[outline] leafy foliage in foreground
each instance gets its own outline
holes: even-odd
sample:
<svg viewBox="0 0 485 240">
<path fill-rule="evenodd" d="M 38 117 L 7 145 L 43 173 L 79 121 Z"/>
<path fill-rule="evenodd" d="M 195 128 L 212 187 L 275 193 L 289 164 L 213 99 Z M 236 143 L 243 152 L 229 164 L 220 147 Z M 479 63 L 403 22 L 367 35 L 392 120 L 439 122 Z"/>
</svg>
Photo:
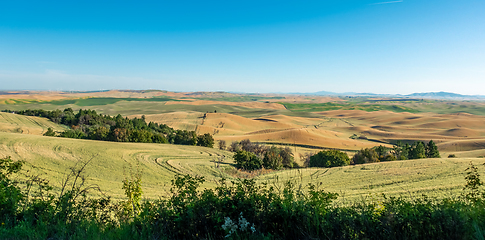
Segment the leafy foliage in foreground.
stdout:
<svg viewBox="0 0 485 240">
<path fill-rule="evenodd" d="M 337 194 L 326 192 L 311 184 L 306 188 L 288 181 L 281 189 L 277 183 L 257 185 L 253 180 L 243 180 L 228 182 L 221 178 L 218 188 L 199 190 L 200 185 L 204 182 L 204 178 L 178 175 L 173 181 L 169 196 L 160 200 L 137 204 L 141 191 L 141 182 L 140 175 L 135 175 L 130 179 L 125 179 L 127 194 L 133 197 L 126 202 L 137 205 L 136 211 L 126 211 L 126 203 L 114 203 L 108 197 L 96 199 L 87 197 L 87 191 L 96 187 L 85 184 L 85 179 L 82 173 L 85 164 L 78 168 L 73 168 L 65 181 L 63 191 L 58 195 L 51 194 L 47 183 L 37 178 L 30 178 L 27 189 L 22 189 L 14 179 L 14 175 L 19 174 L 23 164 L 7 158 L 0 161 L 0 203 L 2 207 L 0 229 L 0 239 L 224 239 L 419 239 L 483 239 L 485 231 L 485 197 L 477 167 L 472 165 L 467 170 L 466 184 L 462 196 L 451 199 L 440 200 L 425 198 L 406 200 L 399 198 L 386 198 L 382 201 L 369 201 L 343 206 L 334 204 Z"/>
</svg>

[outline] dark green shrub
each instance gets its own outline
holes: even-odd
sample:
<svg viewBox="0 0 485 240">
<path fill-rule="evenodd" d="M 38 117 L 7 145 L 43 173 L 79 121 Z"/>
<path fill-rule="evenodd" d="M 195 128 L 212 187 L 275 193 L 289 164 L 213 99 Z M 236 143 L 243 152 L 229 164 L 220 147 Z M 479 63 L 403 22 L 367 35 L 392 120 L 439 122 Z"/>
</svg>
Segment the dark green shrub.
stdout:
<svg viewBox="0 0 485 240">
<path fill-rule="evenodd" d="M 241 169 L 248 170 L 252 170 L 261 169 L 263 165 L 263 163 L 261 159 L 253 153 L 242 150 L 236 153 L 233 158 L 236 164 L 236 167 Z"/>
<path fill-rule="evenodd" d="M 62 137 L 71 138 L 81 139 L 85 137 L 85 133 L 79 130 L 67 130 L 63 132 L 58 136 Z"/>
<path fill-rule="evenodd" d="M 345 166 L 350 164 L 350 160 L 347 154 L 343 152 L 336 150 L 326 150 L 322 151 L 321 151 L 314 155 L 310 157 L 309 166 L 310 167 L 324 167 L 328 168 L 330 167 Z"/>
<path fill-rule="evenodd" d="M 429 158 L 440 158 L 440 154 L 438 150 L 438 148 L 432 140 L 431 139 L 425 147 L 426 157 Z"/>
<path fill-rule="evenodd" d="M 266 169 L 271 169 L 278 170 L 282 168 L 283 166 L 283 159 L 280 155 L 280 150 L 276 147 L 272 146 L 267 150 L 265 151 L 263 160 L 263 164 Z"/>
<path fill-rule="evenodd" d="M 23 164 L 23 162 L 18 161 L 14 162 L 10 157 L 5 157 L 7 158 L 0 159 L 0 220 L 2 224 L 7 224 L 9 227 L 16 223 L 17 218 L 16 215 L 20 206 L 21 202 L 24 198 L 17 181 L 13 180 L 13 176 L 20 171 Z"/>
<path fill-rule="evenodd" d="M 206 147 L 213 148 L 214 144 L 214 140 L 212 136 L 208 133 L 204 133 L 206 134 L 200 135 L 197 138 L 197 144 L 198 146 L 202 146 Z"/>
<path fill-rule="evenodd" d="M 168 141 L 163 135 L 159 134 L 153 134 L 152 138 L 152 142 L 155 143 L 168 143 Z"/>
<path fill-rule="evenodd" d="M 420 141 L 416 142 L 418 143 L 415 142 L 411 147 L 409 151 L 409 159 L 417 159 L 426 158 L 426 148 L 424 143 Z"/>
<path fill-rule="evenodd" d="M 42 135 L 45 136 L 55 136 L 56 134 L 53 130 L 53 129 L 49 127 L 47 131 Z"/>
<path fill-rule="evenodd" d="M 140 130 L 134 129 L 131 133 L 129 137 L 129 141 L 132 142 L 149 143 L 153 141 L 152 139 L 153 135 L 152 133 L 146 130 Z"/>
<path fill-rule="evenodd" d="M 352 164 L 361 164 L 370 163 L 379 162 L 379 156 L 377 152 L 374 149 L 370 148 L 364 148 L 366 149 L 362 149 L 353 156 L 352 160 Z"/>
</svg>

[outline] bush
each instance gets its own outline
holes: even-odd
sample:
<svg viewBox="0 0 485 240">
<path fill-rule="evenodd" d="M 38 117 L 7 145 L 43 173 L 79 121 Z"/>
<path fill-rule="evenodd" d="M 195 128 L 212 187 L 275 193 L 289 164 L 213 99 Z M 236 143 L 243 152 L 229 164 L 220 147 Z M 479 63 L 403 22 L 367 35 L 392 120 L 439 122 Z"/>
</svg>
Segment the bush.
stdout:
<svg viewBox="0 0 485 240">
<path fill-rule="evenodd" d="M 336 150 L 328 150 L 326 151 L 324 150 L 310 157 L 309 167 L 324 167 L 328 168 L 330 167 L 345 166 L 350 164 L 350 160 L 347 154 L 343 152 Z"/>
<path fill-rule="evenodd" d="M 365 148 L 367 149 L 362 149 L 353 156 L 352 160 L 352 164 L 361 164 L 370 163 L 379 162 L 379 157 L 378 153 L 373 149 L 371 148 Z"/>
<path fill-rule="evenodd" d="M 263 163 L 261 159 L 253 153 L 242 150 L 237 152 L 234 156 L 234 160 L 236 164 L 236 167 L 241 169 L 248 170 L 254 170 L 261 169 L 263 165 Z"/>
<path fill-rule="evenodd" d="M 45 136 L 55 136 L 56 134 L 53 130 L 53 129 L 49 127 L 47 131 L 42 135 Z"/>
<path fill-rule="evenodd" d="M 282 168 L 283 166 L 283 159 L 280 155 L 280 152 L 278 148 L 273 146 L 273 147 L 270 148 L 264 153 L 263 164 L 266 169 L 271 169 L 278 170 Z"/>
<path fill-rule="evenodd" d="M 168 140 L 161 134 L 153 134 L 152 139 L 153 143 L 168 143 Z"/>
<path fill-rule="evenodd" d="M 67 130 L 63 132 L 58 136 L 62 137 L 71 138 L 81 139 L 85 137 L 85 133 L 79 130 Z"/>
<path fill-rule="evenodd" d="M 48 193 L 51 189 L 45 181 L 31 177 L 24 187 L 14 180 L 20 172 L 23 163 L 13 161 L 9 158 L 0 159 L 0 239 L 483 239 L 485 226 L 485 194 L 478 170 L 472 163 L 466 171 L 466 183 L 462 197 L 441 200 L 423 197 L 410 200 L 390 197 L 378 202 L 369 200 L 349 205 L 332 204 L 338 195 L 320 190 L 320 185 L 309 184 L 307 189 L 294 182 L 263 184 L 256 184 L 255 180 L 235 180 L 229 183 L 222 178 L 215 189 L 198 190 L 204 182 L 204 178 L 187 175 L 175 175 L 168 197 L 154 201 L 141 202 L 141 171 L 122 181 L 128 200 L 119 204 L 111 202 L 109 198 L 87 198 L 87 191 L 96 187 L 86 184 L 82 172 L 87 163 L 72 169 L 63 182 L 59 196 Z"/>
<path fill-rule="evenodd" d="M 197 144 L 198 146 L 202 146 L 206 147 L 213 148 L 214 144 L 214 140 L 211 134 L 206 133 L 202 135 L 199 135 L 197 138 Z"/>
<path fill-rule="evenodd" d="M 219 142 L 219 145 L 218 146 L 220 150 L 226 150 L 226 141 L 224 140 L 219 140 L 218 144 Z"/>
</svg>

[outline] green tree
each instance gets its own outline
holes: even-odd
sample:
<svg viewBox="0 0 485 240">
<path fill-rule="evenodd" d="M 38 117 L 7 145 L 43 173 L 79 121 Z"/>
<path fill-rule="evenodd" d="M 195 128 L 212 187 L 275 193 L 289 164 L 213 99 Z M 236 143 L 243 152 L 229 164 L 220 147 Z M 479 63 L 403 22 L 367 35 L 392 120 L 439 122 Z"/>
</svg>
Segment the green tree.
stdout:
<svg viewBox="0 0 485 240">
<path fill-rule="evenodd" d="M 168 143 L 168 141 L 163 135 L 159 134 L 153 134 L 152 138 L 152 142 L 155 143 Z"/>
<path fill-rule="evenodd" d="M 406 146 L 404 146 L 400 140 L 398 141 L 397 141 L 396 145 L 394 145 L 391 151 L 390 151 L 393 156 L 398 160 L 406 160 L 408 156 L 408 154 Z"/>
<path fill-rule="evenodd" d="M 464 192 L 461 194 L 468 200 L 470 200 L 474 202 L 478 201 L 478 200 L 480 196 L 485 197 L 485 192 L 481 192 L 480 189 L 482 185 L 483 187 L 483 183 L 480 178 L 480 174 L 478 173 L 478 169 L 471 161 L 470 163 L 470 167 L 469 167 L 465 170 L 466 172 L 465 181 L 466 179 L 466 184 L 464 188 L 463 187 Z"/>
<path fill-rule="evenodd" d="M 440 154 L 436 145 L 433 141 L 434 140 L 430 140 L 426 146 L 426 157 L 429 158 L 440 158 Z"/>
<path fill-rule="evenodd" d="M 130 172 L 130 177 L 124 177 L 122 189 L 126 190 L 125 191 L 125 195 L 126 195 L 128 199 L 126 203 L 128 211 L 132 213 L 135 218 L 138 214 L 140 209 L 141 203 L 140 203 L 143 192 L 141 187 L 142 183 L 141 178 L 142 173 L 137 166 L 137 171 L 136 173 Z"/>
<path fill-rule="evenodd" d="M 178 129 L 172 137 L 173 141 L 174 144 L 189 145 L 196 145 L 197 141 L 197 136 L 195 132 L 196 131 L 179 130 Z"/>
<path fill-rule="evenodd" d="M 140 129 L 142 130 L 136 129 L 134 129 L 131 133 L 129 138 L 130 140 L 130 142 L 136 142 L 147 143 L 151 143 L 153 134 L 150 132 L 146 130 Z"/>
<path fill-rule="evenodd" d="M 350 164 L 350 160 L 347 154 L 343 152 L 336 150 L 324 150 L 310 157 L 309 167 L 324 167 L 328 168 L 330 167 L 345 166 Z"/>
<path fill-rule="evenodd" d="M 282 158 L 282 161 L 283 167 L 290 168 L 298 167 L 297 163 L 295 162 L 294 161 L 294 157 L 292 151 L 289 147 L 284 147 L 286 148 L 280 148 L 280 153 L 279 153 Z"/>
<path fill-rule="evenodd" d="M 379 160 L 382 161 L 386 156 L 388 152 L 388 148 L 384 146 L 380 145 L 378 146 L 373 148 L 378 155 Z"/>
<path fill-rule="evenodd" d="M 53 129 L 49 127 L 47 131 L 42 135 L 45 136 L 55 136 L 56 134 L 53 130 Z"/>
<path fill-rule="evenodd" d="M 60 137 L 73 138 L 81 139 L 85 137 L 85 133 L 79 130 L 66 130 L 59 135 Z"/>
<path fill-rule="evenodd" d="M 282 168 L 283 166 L 283 159 L 280 155 L 280 149 L 274 146 L 271 147 L 265 151 L 263 160 L 263 164 L 265 168 L 270 169 L 278 170 Z"/>
<path fill-rule="evenodd" d="M 206 147 L 213 148 L 214 144 L 214 140 L 211 134 L 207 133 L 200 135 L 197 137 L 197 144 L 198 146 L 202 146 Z"/>
<path fill-rule="evenodd" d="M 111 133 L 112 135 L 112 139 L 117 142 L 128 142 L 129 140 L 129 134 L 127 130 L 128 129 L 122 128 L 115 128 Z"/>
<path fill-rule="evenodd" d="M 359 164 L 372 163 L 379 162 L 379 156 L 377 152 L 372 148 L 364 148 L 366 149 L 362 149 L 353 156 L 352 160 L 353 164 Z"/>
<path fill-rule="evenodd" d="M 13 180 L 12 175 L 19 172 L 22 168 L 23 162 L 19 161 L 14 162 L 10 157 L 0 159 L 0 220 L 3 224 L 7 223 L 13 224 L 13 221 L 15 221 L 15 216 L 18 210 L 19 205 L 23 198 L 23 195 L 21 191 L 17 181 Z"/>
<path fill-rule="evenodd" d="M 106 140 L 108 139 L 108 135 L 110 131 L 107 127 L 101 126 L 96 126 L 91 128 L 88 134 L 88 138 L 95 140 Z"/>
<path fill-rule="evenodd" d="M 236 167 L 241 169 L 248 170 L 252 170 L 261 169 L 263 164 L 262 160 L 257 156 L 253 153 L 242 150 L 236 153 L 233 158 L 236 164 Z"/>
<path fill-rule="evenodd" d="M 418 142 L 413 144 L 411 147 L 410 153 L 409 156 L 410 159 L 417 159 L 426 158 L 426 154 L 425 145 L 423 142 L 419 141 Z"/>
</svg>

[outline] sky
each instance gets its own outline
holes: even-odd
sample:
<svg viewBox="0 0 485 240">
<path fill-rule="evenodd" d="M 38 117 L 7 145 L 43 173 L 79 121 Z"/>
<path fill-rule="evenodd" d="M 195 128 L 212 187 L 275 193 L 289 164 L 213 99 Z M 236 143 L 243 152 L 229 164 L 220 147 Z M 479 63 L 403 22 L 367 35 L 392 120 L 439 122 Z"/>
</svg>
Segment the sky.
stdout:
<svg viewBox="0 0 485 240">
<path fill-rule="evenodd" d="M 320 91 L 343 92 L 365 92 L 395 94 L 444 91 L 465 94 L 485 94 L 485 0 L 332 0 L 274 1 L 268 0 L 180 1 L 77 1 L 31 1 L 17 0 L 13 1 L 0 1 L 0 90 L 49 90 L 74 91 L 120 89 L 156 89 L 174 91 L 220 91 L 262 93 L 315 92 Z"/>
</svg>

